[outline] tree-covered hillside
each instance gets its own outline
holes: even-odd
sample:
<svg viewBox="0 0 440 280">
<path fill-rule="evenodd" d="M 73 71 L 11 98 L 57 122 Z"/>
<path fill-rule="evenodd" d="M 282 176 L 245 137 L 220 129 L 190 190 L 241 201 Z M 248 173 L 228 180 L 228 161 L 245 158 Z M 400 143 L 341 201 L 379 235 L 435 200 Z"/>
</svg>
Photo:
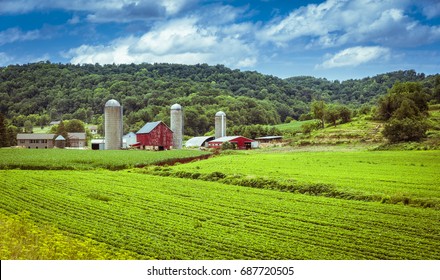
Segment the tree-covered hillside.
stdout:
<svg viewBox="0 0 440 280">
<path fill-rule="evenodd" d="M 419 74 L 411 70 L 385 74 L 370 78 L 340 82 L 308 77 L 300 77 L 285 79 L 253 72 L 233 70 L 223 66 L 160 64 L 98 65 L 88 65 L 54 64 L 47 62 L 22 65 L 13 65 L 0 68 L 0 111 L 15 127 L 24 127 L 27 120 L 35 126 L 46 125 L 50 120 L 69 119 L 77 119 L 90 123 L 101 123 L 105 101 L 111 98 L 117 99 L 124 107 L 124 131 L 136 131 L 147 121 L 162 120 L 169 123 L 169 107 L 176 102 L 185 107 L 185 135 L 201 135 L 213 129 L 213 116 L 219 110 L 226 111 L 230 125 L 273 124 L 284 122 L 287 117 L 298 119 L 300 115 L 310 111 L 309 105 L 312 100 L 321 99 L 327 102 L 337 102 L 356 107 L 363 103 L 374 102 L 378 96 L 384 95 L 395 81 L 420 81 L 426 84 L 433 83 L 434 78 Z"/>
</svg>

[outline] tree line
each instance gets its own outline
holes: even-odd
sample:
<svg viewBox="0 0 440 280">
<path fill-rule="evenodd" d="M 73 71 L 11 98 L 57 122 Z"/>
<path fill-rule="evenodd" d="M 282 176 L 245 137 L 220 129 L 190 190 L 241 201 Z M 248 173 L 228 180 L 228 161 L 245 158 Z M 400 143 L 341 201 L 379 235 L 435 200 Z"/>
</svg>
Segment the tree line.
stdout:
<svg viewBox="0 0 440 280">
<path fill-rule="evenodd" d="M 103 65 L 95 64 L 78 65 L 43 62 L 23 65 L 12 65 L 0 68 L 0 111 L 6 121 L 6 129 L 13 131 L 31 132 L 34 127 L 42 127 L 48 125 L 50 121 L 78 119 L 86 123 L 99 124 L 103 122 L 104 103 L 111 98 L 118 100 L 124 108 L 124 132 L 136 131 L 147 122 L 161 120 L 169 124 L 169 107 L 176 102 L 184 106 L 185 134 L 190 136 L 201 135 L 213 130 L 215 113 L 220 110 L 226 112 L 229 127 L 243 125 L 272 125 L 291 120 L 310 117 L 310 111 L 314 100 L 322 101 L 328 105 L 325 122 L 336 124 L 345 118 L 341 114 L 348 111 L 360 110 L 362 105 L 375 105 L 380 96 L 384 96 L 396 81 L 420 83 L 429 100 L 440 100 L 440 94 L 435 85 L 436 76 L 426 76 L 411 70 L 393 72 L 359 80 L 331 81 L 310 77 L 299 77 L 283 79 L 250 71 L 232 70 L 222 65 L 210 66 L 206 64 L 190 65 L 168 64 L 141 64 Z"/>
</svg>

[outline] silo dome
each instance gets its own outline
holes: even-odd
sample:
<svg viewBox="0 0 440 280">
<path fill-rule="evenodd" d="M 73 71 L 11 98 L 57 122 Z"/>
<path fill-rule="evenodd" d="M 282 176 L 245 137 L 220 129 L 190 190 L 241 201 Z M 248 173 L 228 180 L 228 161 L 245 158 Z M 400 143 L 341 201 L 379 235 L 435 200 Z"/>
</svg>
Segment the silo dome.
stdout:
<svg viewBox="0 0 440 280">
<path fill-rule="evenodd" d="M 171 106 L 171 110 L 182 110 L 182 106 L 178 104 L 175 104 Z"/>
<path fill-rule="evenodd" d="M 107 101 L 105 105 L 105 107 L 119 107 L 121 106 L 119 102 L 118 101 L 114 99 L 111 99 Z"/>
<path fill-rule="evenodd" d="M 222 111 L 220 111 L 216 113 L 215 116 L 217 117 L 226 116 L 226 114 Z"/>
</svg>

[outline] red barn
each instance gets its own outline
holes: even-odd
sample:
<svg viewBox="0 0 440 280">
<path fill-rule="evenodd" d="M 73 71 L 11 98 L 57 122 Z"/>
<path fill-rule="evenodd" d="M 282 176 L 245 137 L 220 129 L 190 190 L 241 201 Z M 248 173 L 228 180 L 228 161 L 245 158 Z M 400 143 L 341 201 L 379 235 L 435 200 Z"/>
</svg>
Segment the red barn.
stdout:
<svg viewBox="0 0 440 280">
<path fill-rule="evenodd" d="M 136 133 L 136 137 L 137 143 L 132 146 L 137 146 L 143 149 L 166 150 L 170 149 L 172 145 L 173 139 L 173 132 L 166 124 L 161 121 L 153 122 L 147 123 Z"/>
<path fill-rule="evenodd" d="M 240 150 L 247 149 L 251 149 L 252 147 L 252 143 L 256 141 L 253 140 L 242 136 L 228 136 L 224 137 L 218 138 L 209 142 L 208 141 L 209 148 L 221 148 L 221 147 L 224 142 L 229 142 L 235 144 L 237 149 L 242 149 Z"/>
</svg>

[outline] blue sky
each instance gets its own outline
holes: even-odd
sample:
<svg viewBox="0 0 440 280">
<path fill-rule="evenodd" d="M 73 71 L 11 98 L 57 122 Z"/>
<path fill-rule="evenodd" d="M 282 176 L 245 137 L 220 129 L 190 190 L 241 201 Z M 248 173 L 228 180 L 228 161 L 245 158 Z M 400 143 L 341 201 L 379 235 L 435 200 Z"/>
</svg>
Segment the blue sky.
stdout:
<svg viewBox="0 0 440 280">
<path fill-rule="evenodd" d="M 0 0 L 0 66 L 50 60 L 54 63 L 92 64 L 160 62 L 190 64 L 207 63 L 211 65 L 222 64 L 233 69 L 250 70 L 283 78 L 304 75 L 342 80 L 353 78 L 361 78 L 391 71 L 411 69 L 428 74 L 440 73 L 440 0 L 329 0 L 325 1 L 271 0 L 238 1 L 194 0 L 71 0 L 67 1 L 47 0 Z"/>
</svg>

